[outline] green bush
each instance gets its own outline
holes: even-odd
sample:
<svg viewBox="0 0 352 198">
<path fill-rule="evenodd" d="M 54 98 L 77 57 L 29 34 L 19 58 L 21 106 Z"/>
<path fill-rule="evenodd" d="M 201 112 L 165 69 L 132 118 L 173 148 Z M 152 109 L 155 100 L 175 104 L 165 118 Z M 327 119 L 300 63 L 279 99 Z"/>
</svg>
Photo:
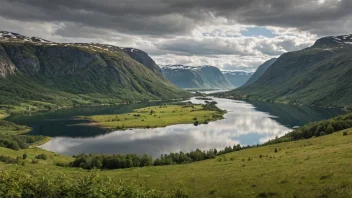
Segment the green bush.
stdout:
<svg viewBox="0 0 352 198">
<path fill-rule="evenodd" d="M 42 140 L 46 137 L 42 136 L 38 136 L 22 135 L 9 135 L 7 136 L 0 136 L 0 147 L 3 147 L 8 148 L 14 150 L 26 149 L 32 144 Z"/>
<path fill-rule="evenodd" d="M 19 157 L 15 159 L 10 157 L 1 155 L 0 157 L 0 161 L 5 163 L 8 164 L 20 164 L 21 161 Z"/>
<path fill-rule="evenodd" d="M 37 159 L 47 160 L 47 156 L 45 154 L 41 154 L 35 157 Z"/>
</svg>

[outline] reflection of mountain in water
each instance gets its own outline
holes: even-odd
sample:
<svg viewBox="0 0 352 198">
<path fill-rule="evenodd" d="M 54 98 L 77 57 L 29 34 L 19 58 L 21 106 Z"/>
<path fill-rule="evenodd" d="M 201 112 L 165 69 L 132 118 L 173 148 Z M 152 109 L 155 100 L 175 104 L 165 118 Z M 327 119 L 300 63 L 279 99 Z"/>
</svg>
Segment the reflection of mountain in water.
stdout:
<svg viewBox="0 0 352 198">
<path fill-rule="evenodd" d="M 160 105 L 162 102 L 146 102 L 142 103 L 137 103 L 114 106 L 85 107 L 72 108 L 68 109 L 63 109 L 56 111 L 44 113 L 40 113 L 29 116 L 13 116 L 6 119 L 13 122 L 18 124 L 25 125 L 32 127 L 30 134 L 37 135 L 41 135 L 53 137 L 92 137 L 104 134 L 108 132 L 106 129 L 104 129 L 92 126 L 75 126 L 76 124 L 89 123 L 89 120 L 77 120 L 73 117 L 80 116 L 85 116 L 107 114 L 119 114 L 131 112 L 132 110 L 149 106 Z"/>
<path fill-rule="evenodd" d="M 247 102 L 216 98 L 212 100 L 218 102 L 217 106 L 222 109 L 229 111 L 224 115 L 225 119 L 200 125 L 196 127 L 192 124 L 173 125 L 164 128 L 146 129 L 137 129 L 121 131 L 117 131 L 109 133 L 103 129 L 90 126 L 71 126 L 85 121 L 72 119 L 74 116 L 125 113 L 132 111 L 133 109 L 160 104 L 156 102 L 114 106 L 98 107 L 87 107 L 61 110 L 53 112 L 39 114 L 31 116 L 20 116 L 8 118 L 10 120 L 20 124 L 28 125 L 33 127 L 32 134 L 40 134 L 55 137 L 42 147 L 47 150 L 63 154 L 70 155 L 84 153 L 93 153 L 124 154 L 128 153 L 141 154 L 147 154 L 157 158 L 164 153 L 177 152 L 181 151 L 188 152 L 197 149 L 206 150 L 214 148 L 222 149 L 226 146 L 233 146 L 234 144 L 249 145 L 260 144 L 290 131 L 293 126 L 302 125 L 312 121 L 324 119 L 334 116 L 340 112 L 337 110 L 285 105 L 270 103 L 250 101 L 251 105 Z M 204 101 L 193 98 L 189 100 L 194 103 L 204 103 Z"/>
<path fill-rule="evenodd" d="M 259 101 L 245 101 L 248 103 L 252 104 L 258 111 L 267 112 L 274 116 L 276 116 L 275 120 L 276 120 L 281 124 L 290 127 L 298 126 L 302 126 L 310 122 L 313 122 L 331 118 L 344 113 L 342 110 L 336 109 L 321 108 L 317 107 L 301 106 L 295 106 L 286 104 L 272 103 L 265 102 Z"/>
</svg>

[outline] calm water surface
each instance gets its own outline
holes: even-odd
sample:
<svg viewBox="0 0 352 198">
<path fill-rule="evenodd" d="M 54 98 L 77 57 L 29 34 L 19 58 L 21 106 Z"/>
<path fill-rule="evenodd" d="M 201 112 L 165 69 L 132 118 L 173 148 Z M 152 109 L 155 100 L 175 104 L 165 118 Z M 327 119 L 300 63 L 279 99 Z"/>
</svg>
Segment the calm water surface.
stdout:
<svg viewBox="0 0 352 198">
<path fill-rule="evenodd" d="M 128 153 L 143 154 L 147 154 L 158 158 L 160 154 L 181 151 L 187 152 L 198 148 L 203 150 L 214 148 L 222 149 L 226 146 L 231 146 L 235 144 L 247 145 L 251 145 L 263 143 L 277 136 L 281 136 L 288 132 L 295 126 L 300 126 L 310 122 L 329 118 L 344 113 L 338 110 L 334 109 L 313 108 L 304 106 L 295 106 L 261 102 L 247 102 L 224 99 L 214 98 L 219 108 L 229 111 L 224 115 L 225 119 L 210 123 L 206 125 L 194 126 L 190 124 L 174 125 L 163 128 L 149 129 L 136 129 L 112 132 L 108 133 L 104 129 L 100 129 L 96 127 L 80 126 L 75 126 L 75 124 L 90 121 L 74 120 L 73 116 L 86 115 L 111 114 L 130 112 L 133 109 L 156 105 L 161 103 L 144 103 L 128 105 L 101 107 L 90 107 L 61 110 L 55 112 L 38 114 L 29 116 L 18 116 L 7 118 L 19 124 L 24 124 L 33 127 L 32 134 L 39 135 L 44 135 L 53 137 L 51 141 L 42 146 L 44 149 L 62 154 L 71 155 L 83 153 L 104 153 L 111 154 L 115 153 L 124 154 Z M 189 100 L 195 103 L 203 103 L 204 101 L 193 99 Z"/>
</svg>

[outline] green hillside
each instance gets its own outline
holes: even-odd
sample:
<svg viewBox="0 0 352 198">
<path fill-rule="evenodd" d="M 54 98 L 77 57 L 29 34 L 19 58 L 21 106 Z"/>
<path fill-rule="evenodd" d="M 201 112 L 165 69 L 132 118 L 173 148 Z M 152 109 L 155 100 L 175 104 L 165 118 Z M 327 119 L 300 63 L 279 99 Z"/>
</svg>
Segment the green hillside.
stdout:
<svg viewBox="0 0 352 198">
<path fill-rule="evenodd" d="M 6 181 L 6 185 L 0 185 L 1 198 L 19 193 L 33 192 L 38 198 L 41 193 L 52 193 L 53 197 L 63 193 L 86 193 L 85 197 L 103 196 L 113 192 L 116 194 L 118 189 L 134 193 L 150 192 L 151 188 L 156 195 L 150 194 L 143 197 L 166 197 L 161 192 L 168 193 L 168 197 L 183 197 L 175 195 L 187 195 L 191 197 L 350 197 L 352 190 L 351 148 L 352 138 L 352 130 L 348 130 L 321 137 L 242 150 L 219 156 L 214 159 L 181 165 L 135 168 L 116 170 L 94 171 L 95 173 L 81 169 L 60 167 L 54 164 L 71 162 L 73 158 L 60 155 L 34 148 L 16 151 L 0 148 L 0 155 L 7 156 L 13 159 L 20 158 L 21 164 L 23 160 L 25 165 L 6 164 L 0 161 L 0 168 L 3 172 L 0 177 L 0 181 Z M 45 154 L 48 159 L 32 163 L 39 154 Z M 23 154 L 27 155 L 26 159 L 22 160 Z M 136 197 L 126 195 L 121 197 Z M 25 189 L 33 189 L 26 192 Z M 87 189 L 98 189 L 96 191 Z"/>
<path fill-rule="evenodd" d="M 66 106 L 93 104 L 108 104 L 148 100 L 172 99 L 188 97 L 189 93 L 181 90 L 165 79 L 156 65 L 152 68 L 138 62 L 131 57 L 121 49 L 115 46 L 96 44 L 67 44 L 39 41 L 33 39 L 29 41 L 29 37 L 19 36 L 16 38 L 0 38 L 0 104 L 5 108 L 9 106 L 22 106 L 22 108 L 32 107 L 33 110 L 38 106 L 45 109 Z"/>
<path fill-rule="evenodd" d="M 338 37 L 329 37 L 318 40 L 312 47 L 299 51 L 286 53 L 279 57 L 277 61 L 255 82 L 251 84 L 221 95 L 221 97 L 254 99 L 296 104 L 305 104 L 318 106 L 341 107 L 351 107 L 352 101 L 352 88 L 351 90 L 352 81 L 350 77 L 352 73 L 352 46 L 349 41 L 352 40 L 352 36 L 342 36 Z"/>
<path fill-rule="evenodd" d="M 244 85 L 249 85 L 253 83 L 259 79 L 266 71 L 272 64 L 274 64 L 277 59 L 278 58 L 275 58 L 271 59 L 267 61 L 258 67 L 256 71 Z"/>
</svg>

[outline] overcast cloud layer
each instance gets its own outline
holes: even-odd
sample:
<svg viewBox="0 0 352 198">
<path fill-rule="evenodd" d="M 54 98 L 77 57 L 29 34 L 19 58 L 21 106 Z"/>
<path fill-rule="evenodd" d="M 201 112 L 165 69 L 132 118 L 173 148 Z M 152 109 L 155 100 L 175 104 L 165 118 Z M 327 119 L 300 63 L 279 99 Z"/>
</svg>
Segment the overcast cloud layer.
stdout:
<svg viewBox="0 0 352 198">
<path fill-rule="evenodd" d="M 209 0 L 77 0 L 0 0 L 0 29 L 19 33 L 29 36 L 36 36 L 59 42 L 92 42 L 107 43 L 124 47 L 135 47 L 146 51 L 160 64 L 214 65 L 226 70 L 252 70 L 266 60 L 280 55 L 288 51 L 298 50 L 310 46 L 320 36 L 352 34 L 352 0 Z"/>
</svg>

